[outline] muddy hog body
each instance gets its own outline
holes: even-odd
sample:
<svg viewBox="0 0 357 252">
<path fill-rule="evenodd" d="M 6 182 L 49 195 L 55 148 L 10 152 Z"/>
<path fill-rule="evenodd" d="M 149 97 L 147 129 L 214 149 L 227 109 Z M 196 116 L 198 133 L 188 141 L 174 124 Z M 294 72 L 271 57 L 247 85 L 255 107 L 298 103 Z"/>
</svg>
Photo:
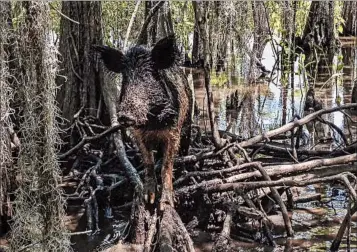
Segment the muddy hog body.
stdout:
<svg viewBox="0 0 357 252">
<path fill-rule="evenodd" d="M 179 56 L 174 36 L 170 36 L 159 41 L 151 50 L 142 46 L 136 46 L 128 50 L 125 54 L 120 51 L 108 47 L 100 46 L 94 47 L 100 54 L 106 68 L 110 71 L 122 74 L 122 85 L 119 99 L 118 112 L 118 122 L 125 126 L 132 127 L 139 148 L 142 154 L 144 164 L 146 168 L 145 189 L 145 199 L 151 203 L 155 201 L 156 183 L 153 150 L 161 149 L 163 153 L 162 182 L 163 186 L 160 206 L 165 203 L 173 205 L 173 197 L 172 174 L 174 157 L 181 146 L 181 154 L 187 154 L 189 146 L 192 106 L 192 93 L 184 73 L 177 64 Z"/>
</svg>

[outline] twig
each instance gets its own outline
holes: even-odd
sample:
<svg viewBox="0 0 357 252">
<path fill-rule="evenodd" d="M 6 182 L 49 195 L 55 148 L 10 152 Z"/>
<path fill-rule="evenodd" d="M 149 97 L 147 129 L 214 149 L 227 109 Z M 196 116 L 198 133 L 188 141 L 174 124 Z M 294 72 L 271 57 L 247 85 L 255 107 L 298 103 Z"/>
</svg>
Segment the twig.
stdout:
<svg viewBox="0 0 357 252">
<path fill-rule="evenodd" d="M 52 4 L 53 3 L 49 3 L 49 6 L 54 10 L 61 16 L 66 19 L 78 25 L 80 24 L 79 22 L 72 19 L 61 12 L 55 8 Z"/>
<path fill-rule="evenodd" d="M 124 42 L 124 46 L 123 47 L 125 51 L 127 49 L 127 45 L 131 29 L 135 18 L 139 7 L 141 2 L 141 0 L 137 0 L 137 4 L 136 2 L 135 8 L 132 14 L 127 30 Z"/>
<path fill-rule="evenodd" d="M 89 234 L 93 232 L 92 230 L 88 230 L 84 231 L 70 233 L 64 233 L 65 235 L 74 236 L 78 235 Z"/>
<path fill-rule="evenodd" d="M 150 11 L 143 25 L 139 34 L 139 36 L 137 40 L 137 44 L 139 45 L 144 43 L 144 39 L 146 35 L 147 29 L 148 26 L 152 18 L 163 5 L 166 2 L 164 1 L 159 1 Z"/>
<path fill-rule="evenodd" d="M 68 156 L 70 155 L 80 148 L 86 143 L 90 141 L 97 140 L 110 134 L 117 131 L 119 129 L 123 127 L 119 125 L 116 125 L 109 128 L 103 132 L 97 135 L 88 137 L 89 136 L 84 136 L 80 142 L 71 149 L 64 153 L 59 155 L 58 156 L 59 159 L 63 159 Z"/>
<path fill-rule="evenodd" d="M 280 195 L 276 189 L 277 188 L 271 187 L 270 188 L 271 192 L 273 196 L 277 202 L 281 209 L 285 225 L 288 237 L 292 237 L 294 234 L 289 216 L 285 205 L 280 196 Z M 259 164 L 256 167 L 262 175 L 265 180 L 267 181 L 271 181 L 271 179 L 264 168 Z"/>
<path fill-rule="evenodd" d="M 338 251 L 338 250 L 347 226 L 350 221 L 352 215 L 354 215 L 357 211 L 357 203 L 355 203 L 353 207 L 351 209 L 345 216 L 345 217 L 335 238 L 330 248 L 330 251 L 333 252 Z"/>
</svg>

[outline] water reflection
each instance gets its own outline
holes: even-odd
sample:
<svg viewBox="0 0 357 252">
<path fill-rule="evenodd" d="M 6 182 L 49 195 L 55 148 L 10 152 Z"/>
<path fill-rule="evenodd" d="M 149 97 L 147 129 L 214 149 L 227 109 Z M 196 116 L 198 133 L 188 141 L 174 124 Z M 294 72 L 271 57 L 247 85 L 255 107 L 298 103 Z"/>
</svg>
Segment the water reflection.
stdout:
<svg viewBox="0 0 357 252">
<path fill-rule="evenodd" d="M 273 74 L 273 81 L 252 86 L 233 85 L 232 89 L 224 88 L 213 88 L 216 120 L 219 129 L 247 138 L 284 125 L 293 119 L 295 115 L 304 116 L 304 101 L 307 90 L 305 71 L 300 69 L 299 57 L 295 63 L 295 71 L 302 73 L 294 75 L 294 88 L 291 88 L 291 83 L 281 83 L 281 75 L 279 71 Z M 346 212 L 346 193 L 344 189 L 329 185 L 319 186 L 313 185 L 306 188 L 306 194 L 318 192 L 324 195 L 326 203 L 322 205 L 318 204 L 325 214 L 311 216 L 318 224 L 314 228 L 298 231 L 294 239 L 277 239 L 279 246 L 276 248 L 234 241 L 237 249 L 231 251 L 328 251 L 332 241 Z M 334 66 L 327 68 L 320 67 L 328 71 L 321 71 L 316 74 L 315 87 L 315 97 L 321 101 L 324 108 L 330 108 L 346 104 L 351 102 L 351 94 L 353 86 L 353 80 L 357 78 L 357 58 L 356 45 L 342 48 L 340 54 L 335 57 L 335 64 L 344 64 L 341 70 L 333 72 Z M 318 150 L 324 149 L 333 150 L 342 146 L 344 142 L 339 134 L 328 125 L 317 122 L 305 128 L 311 139 L 307 148 Z M 336 112 L 321 116 L 325 120 L 331 122 L 344 132 L 349 144 L 357 140 L 357 124 L 348 119 L 344 113 Z M 202 86 L 196 89 L 196 100 L 203 115 L 197 123 L 203 128 L 209 129 L 208 119 L 205 107 L 205 93 Z M 227 96 L 238 89 L 238 99 L 242 101 L 242 106 L 234 110 L 226 109 Z M 268 69 L 272 69 L 275 61 L 270 45 L 264 51 L 262 64 Z M 297 206 L 307 210 L 316 209 L 316 203 L 310 202 Z M 357 238 L 353 235 L 351 243 L 352 251 L 357 251 Z M 306 220 L 307 215 L 294 213 L 296 221 Z M 208 244 L 201 244 L 198 251 L 210 251 Z M 341 251 L 346 251 L 346 240 L 341 245 Z M 357 121 L 357 115 L 350 115 L 352 120 Z M 356 229 L 355 224 L 351 230 Z"/>
<path fill-rule="evenodd" d="M 294 88 L 291 88 L 290 83 L 282 83 L 282 78 L 280 70 L 272 74 L 273 81 L 258 84 L 253 86 L 235 85 L 230 89 L 213 87 L 213 92 L 215 109 L 216 121 L 220 130 L 225 130 L 243 137 L 248 138 L 261 133 L 284 125 L 293 119 L 295 115 L 304 116 L 304 100 L 308 88 L 305 80 L 307 79 L 304 72 L 300 70 L 301 74 L 294 74 Z M 339 73 L 332 74 L 332 72 L 320 72 L 316 74 L 315 87 L 315 97 L 322 102 L 323 108 L 331 108 L 351 102 L 351 94 L 353 85 L 353 81 L 357 76 L 357 64 L 356 46 L 352 47 L 342 47 L 340 54 L 334 58 L 343 58 L 343 67 Z M 310 148 L 317 149 L 333 149 L 344 144 L 338 133 L 326 124 L 315 123 L 313 127 L 307 128 L 311 136 L 312 140 Z M 356 127 L 350 127 L 351 123 L 342 112 L 335 112 L 321 117 L 331 122 L 344 131 L 349 142 L 356 141 Z M 203 128 L 209 130 L 204 87 L 195 87 L 196 96 L 196 100 L 203 116 L 196 122 Z M 239 110 L 231 110 L 226 108 L 226 98 L 236 90 L 238 90 L 238 98 L 241 102 L 245 96 L 244 102 Z M 263 53 L 263 62 L 267 69 L 272 69 L 275 62 L 269 43 Z M 299 65 L 300 57 L 295 63 L 295 71 L 299 72 Z M 313 146 L 322 140 L 330 144 Z M 356 120 L 356 116 L 354 114 L 351 119 Z"/>
</svg>

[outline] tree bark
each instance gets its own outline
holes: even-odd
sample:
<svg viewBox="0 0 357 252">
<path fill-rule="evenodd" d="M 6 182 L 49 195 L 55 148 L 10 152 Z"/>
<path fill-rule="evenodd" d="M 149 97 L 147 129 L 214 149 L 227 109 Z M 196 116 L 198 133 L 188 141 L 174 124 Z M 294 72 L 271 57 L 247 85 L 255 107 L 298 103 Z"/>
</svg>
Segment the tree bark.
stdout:
<svg viewBox="0 0 357 252">
<path fill-rule="evenodd" d="M 218 148 L 222 146 L 223 142 L 219 135 L 216 122 L 215 121 L 213 103 L 213 96 L 211 88 L 209 81 L 210 81 L 210 75 L 211 65 L 209 64 L 210 60 L 209 51 L 209 46 L 207 24 L 206 15 L 209 2 L 202 2 L 198 3 L 196 2 L 192 2 L 194 10 L 196 22 L 199 29 L 199 33 L 201 41 L 203 45 L 203 52 L 204 57 L 203 61 L 204 63 L 205 83 L 208 111 L 211 129 L 213 134 L 212 138 L 214 145 Z"/>
<path fill-rule="evenodd" d="M 343 31 L 341 35 L 346 36 L 356 36 L 357 34 L 357 2 L 355 1 L 345 1 L 343 7 L 342 15 L 345 22 L 343 26 Z"/>
<path fill-rule="evenodd" d="M 306 66 L 308 64 L 307 70 L 309 74 L 308 78 L 310 86 L 314 80 L 313 76 L 315 76 L 316 71 L 320 72 L 327 71 L 321 67 L 331 67 L 336 48 L 336 35 L 334 21 L 334 1 L 312 1 L 309 14 L 302 39 L 304 45 L 308 45 L 309 49 L 306 53 L 305 64 Z"/>
<path fill-rule="evenodd" d="M 66 16 L 80 23 L 75 23 L 64 17 L 61 18 L 61 33 L 59 45 L 60 59 L 60 73 L 57 79 L 57 83 L 60 87 L 57 97 L 57 99 L 62 115 L 68 122 L 66 126 L 72 122 L 76 113 L 82 109 L 85 116 L 91 116 L 105 120 L 102 117 L 103 108 L 101 100 L 101 85 L 102 81 L 99 74 L 92 63 L 90 48 L 92 44 L 102 44 L 101 17 L 101 2 L 72 2 L 62 2 L 62 13 Z"/>
<path fill-rule="evenodd" d="M 253 13 L 254 27 L 254 41 L 252 53 L 253 54 L 250 60 L 249 77 L 249 82 L 252 82 L 258 78 L 258 68 L 256 64 L 256 59 L 261 60 L 262 56 L 267 40 L 269 32 L 269 29 L 264 6 L 264 2 L 260 1 L 253 1 L 252 4 Z"/>
</svg>

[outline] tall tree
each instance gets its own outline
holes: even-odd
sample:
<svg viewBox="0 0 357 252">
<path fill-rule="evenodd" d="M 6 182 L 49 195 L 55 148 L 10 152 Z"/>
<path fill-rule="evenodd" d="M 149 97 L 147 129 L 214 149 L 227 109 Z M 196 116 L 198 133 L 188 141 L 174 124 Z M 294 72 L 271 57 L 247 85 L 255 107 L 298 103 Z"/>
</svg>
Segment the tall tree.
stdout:
<svg viewBox="0 0 357 252">
<path fill-rule="evenodd" d="M 324 71 L 322 67 L 331 67 L 336 48 L 336 34 L 334 22 L 334 17 L 335 1 L 313 1 L 311 4 L 309 14 L 306 23 L 302 38 L 303 44 L 309 45 L 306 54 L 305 65 L 308 65 L 307 69 L 309 83 L 310 87 L 315 79 L 315 73 L 318 69 L 320 73 Z"/>
<path fill-rule="evenodd" d="M 345 1 L 343 4 L 343 12 L 342 14 L 345 21 L 343 29 L 342 35 L 347 36 L 356 36 L 357 34 L 357 2 L 355 1 Z"/>
<path fill-rule="evenodd" d="M 209 42 L 207 16 L 208 12 L 209 2 L 193 2 L 193 10 L 194 8 L 196 22 L 199 30 L 199 35 L 203 48 L 203 61 L 205 80 L 204 79 L 205 85 L 208 111 L 210 123 L 212 134 L 212 139 L 216 147 L 221 147 L 223 143 L 222 139 L 220 138 L 217 125 L 215 121 L 213 103 L 213 99 L 212 90 L 210 84 L 210 75 L 211 67 L 210 63 L 211 63 L 209 52 Z"/>
<path fill-rule="evenodd" d="M 334 24 L 334 13 L 335 5 L 334 1 L 313 1 L 311 4 L 309 14 L 306 25 L 304 30 L 303 39 L 310 35 L 312 36 L 314 44 L 320 47 L 331 49 L 336 45 L 335 29 Z"/>
<path fill-rule="evenodd" d="M 60 74 L 57 79 L 57 83 L 60 87 L 57 98 L 63 116 L 70 124 L 73 120 L 75 114 L 81 110 L 84 114 L 98 118 L 102 117 L 103 106 L 103 102 L 101 98 L 101 82 L 102 78 L 92 62 L 90 47 L 94 44 L 102 44 L 101 15 L 101 2 L 86 2 L 66 1 L 62 3 L 62 12 L 64 15 L 61 20 L 61 27 L 59 48 L 60 56 Z"/>
<path fill-rule="evenodd" d="M 264 2 L 260 1 L 253 1 L 252 4 L 253 15 L 254 27 L 254 34 L 253 32 L 254 40 L 252 54 L 250 58 L 250 62 L 249 79 L 250 82 L 258 78 L 257 74 L 258 70 L 256 63 L 256 59 L 261 60 L 263 53 L 264 49 L 266 45 L 269 32 L 268 24 L 266 16 L 266 11 L 264 7 Z"/>
</svg>

